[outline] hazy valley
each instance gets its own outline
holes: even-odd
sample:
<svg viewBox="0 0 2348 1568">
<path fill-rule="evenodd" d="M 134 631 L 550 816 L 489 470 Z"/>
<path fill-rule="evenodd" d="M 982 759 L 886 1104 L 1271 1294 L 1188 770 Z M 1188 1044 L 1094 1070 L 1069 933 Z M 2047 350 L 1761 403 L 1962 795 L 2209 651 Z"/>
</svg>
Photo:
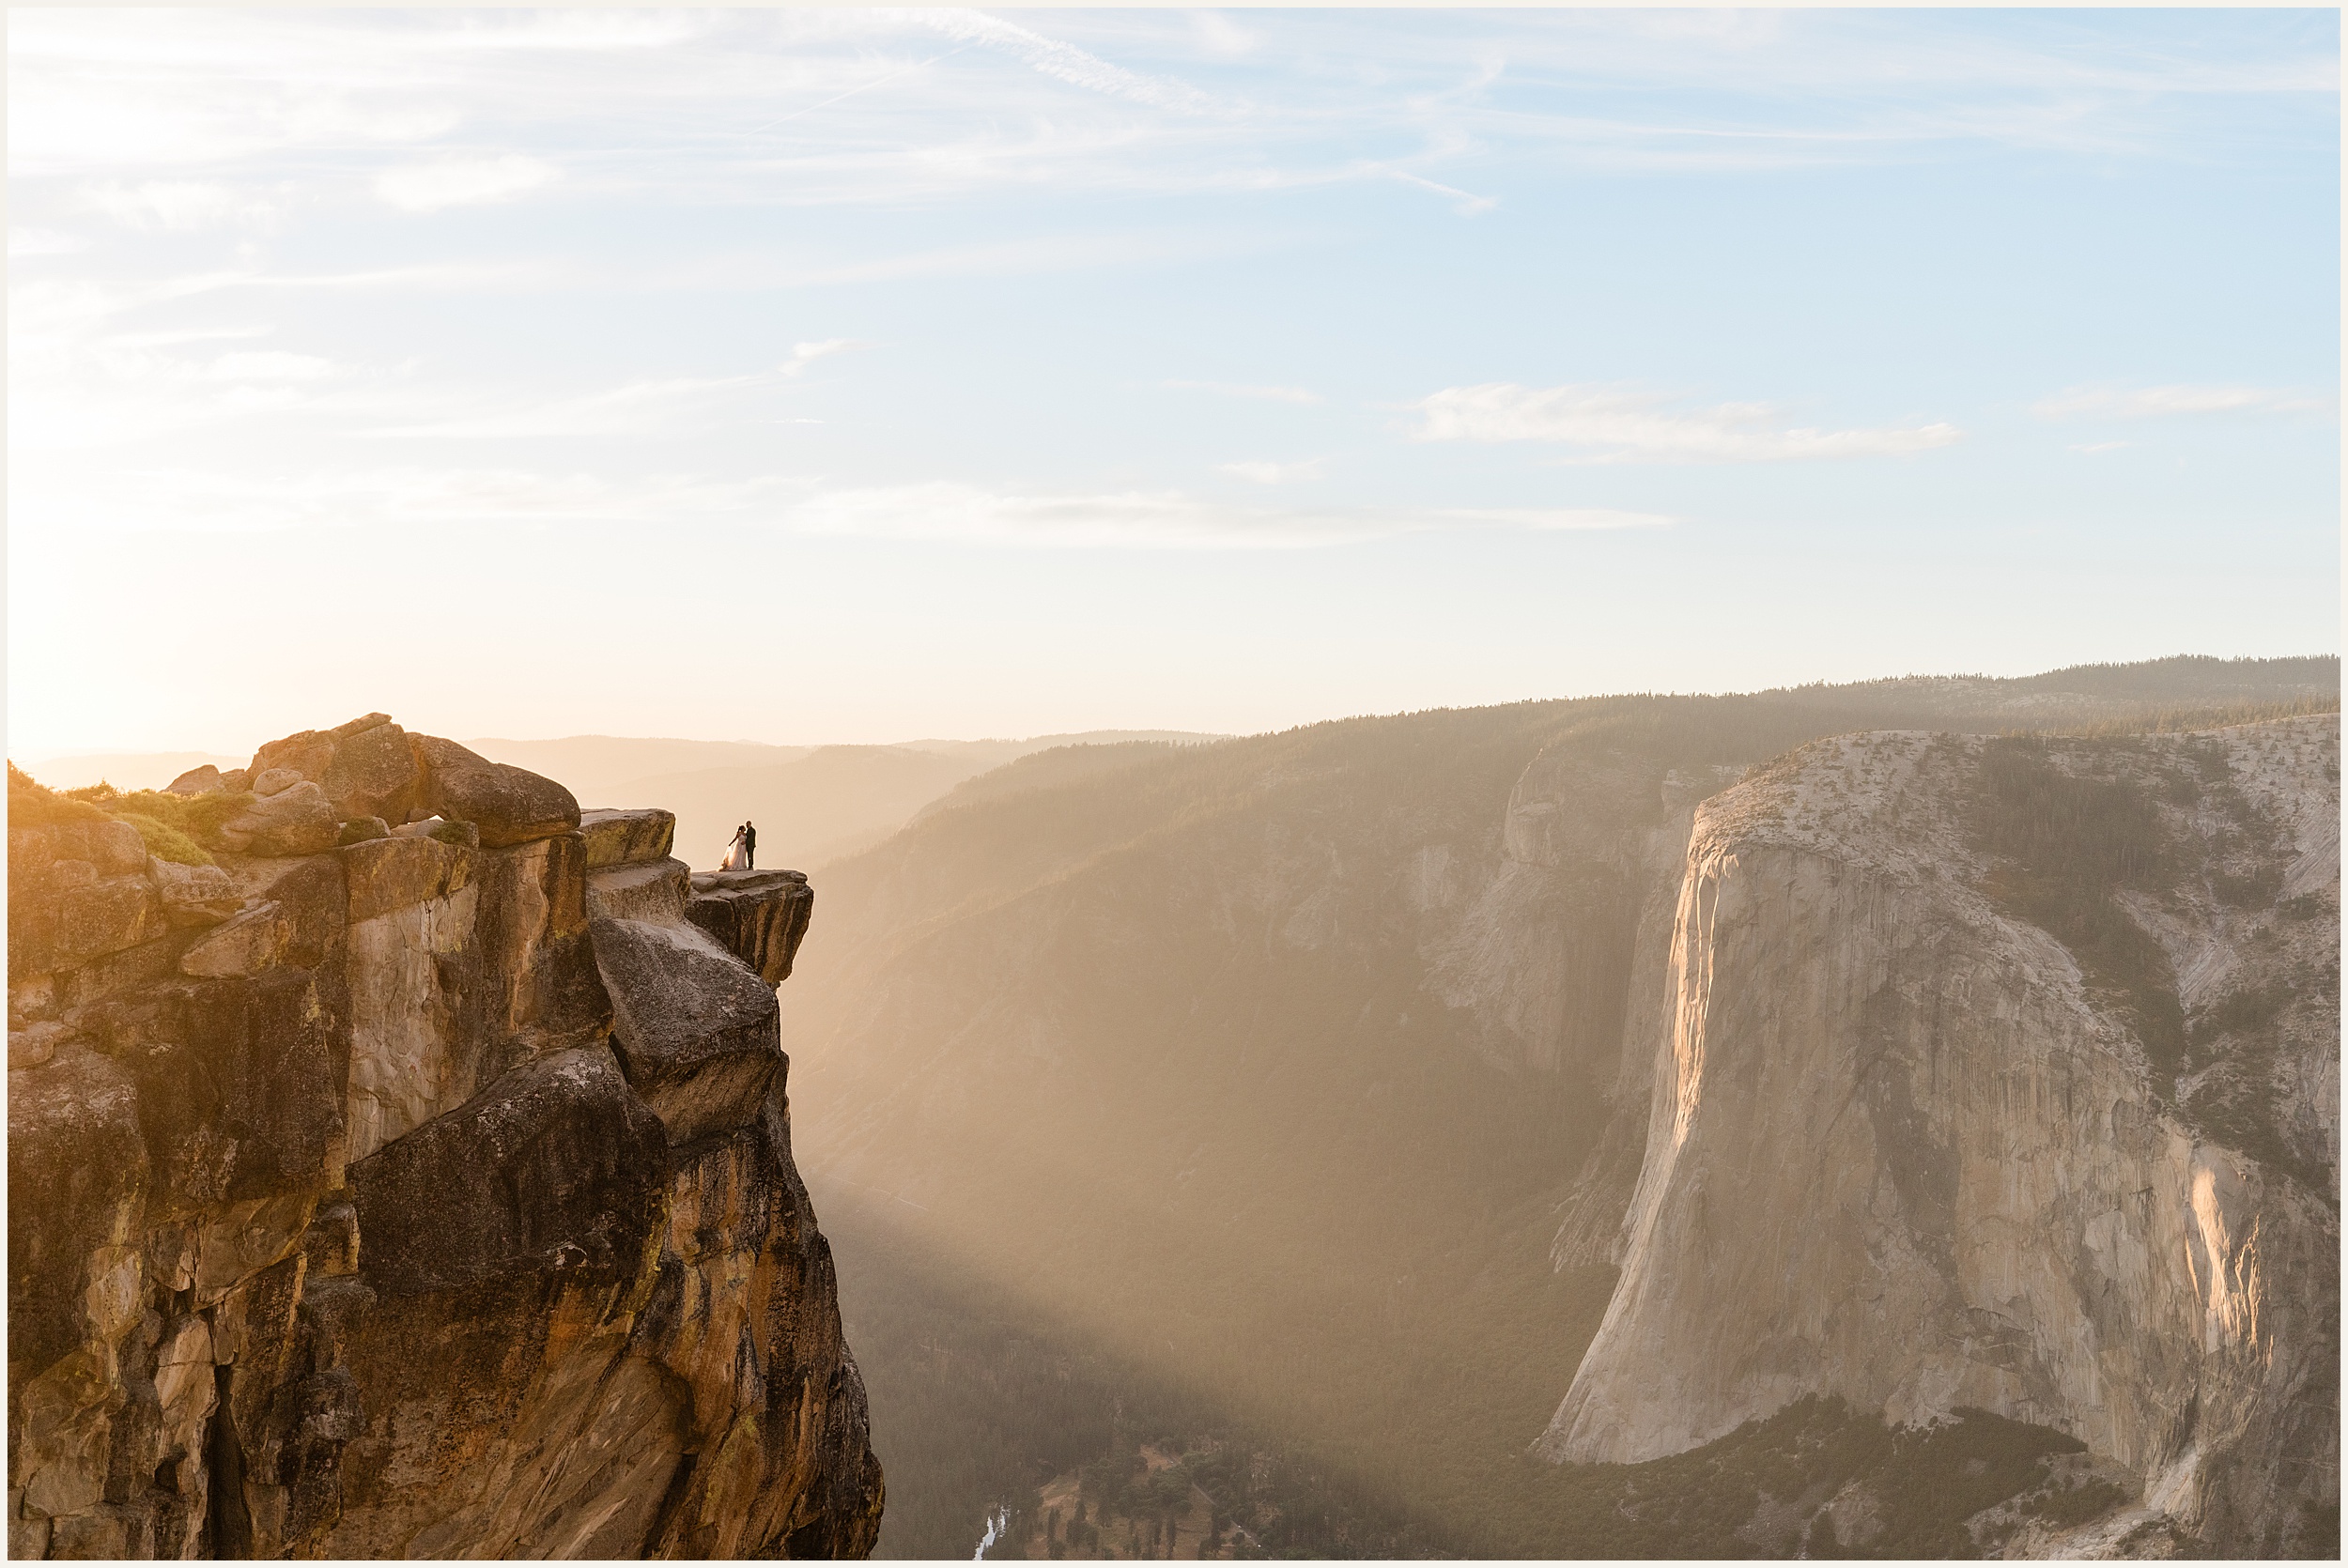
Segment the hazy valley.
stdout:
<svg viewBox="0 0 2348 1568">
<path fill-rule="evenodd" d="M 2338 1473 L 2327 1383 L 2337 1326 L 2337 717 L 2332 662 L 2239 667 L 2187 661 L 2002 682 L 1912 681 L 1714 699 L 1624 698 L 1346 721 L 1182 752 L 1138 746 L 1027 757 L 824 877 L 802 980 L 786 998 L 803 1159 L 842 1253 L 843 1311 L 873 1381 L 877 1442 L 896 1479 L 883 1553 L 968 1551 L 989 1508 L 1010 1506 L 1013 1547 L 1068 1551 L 1069 1509 L 1035 1510 L 1082 1476 L 1122 1556 L 1184 1528 L 1145 1445 L 1277 1552 L 1776 1552 L 1806 1545 L 1940 1553 L 1958 1546 L 2281 1549 L 2324 1536 Z M 1960 1408 L 1984 1410 L 1939 1439 L 1901 1432 Z"/>
</svg>

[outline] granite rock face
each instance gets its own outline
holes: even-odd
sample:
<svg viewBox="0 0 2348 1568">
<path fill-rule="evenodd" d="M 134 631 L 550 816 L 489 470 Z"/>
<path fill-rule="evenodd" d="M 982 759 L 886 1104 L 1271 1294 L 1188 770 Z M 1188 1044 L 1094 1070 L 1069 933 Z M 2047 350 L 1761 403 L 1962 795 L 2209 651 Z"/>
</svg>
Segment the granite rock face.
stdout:
<svg viewBox="0 0 2348 1568">
<path fill-rule="evenodd" d="M 787 870 L 693 873 L 686 916 L 772 986 L 789 978 L 792 963 L 811 917 L 812 893 L 803 873 Z"/>
<path fill-rule="evenodd" d="M 1634 1189 L 1614 1236 L 1584 1220 L 1566 1244 L 1609 1246 L 1623 1270 L 1606 1317 L 1537 1451 L 1556 1460 L 1633 1462 L 1690 1449 L 1815 1392 L 1909 1423 L 1971 1406 L 2068 1432 L 2141 1484 L 2115 1516 L 2038 1543 L 2052 1555 L 2096 1554 L 2142 1523 L 2168 1521 L 2222 1553 L 2295 1555 L 2330 1546 L 2295 1534 L 2339 1497 L 2339 718 L 2325 715 L 2196 734 L 2020 745 L 1964 737 L 1880 732 L 1817 743 L 1703 804 L 1693 816 L 1672 916 L 1640 937 L 1630 973 L 1661 1004 L 1625 1036 L 1648 1065 Z M 2097 842 L 2131 845 L 2096 882 Z M 2061 838 L 2065 811 L 2105 837 Z M 2029 785 L 2000 801 L 2000 767 Z"/>
<path fill-rule="evenodd" d="M 580 814 L 563 787 L 374 715 L 265 746 L 249 769 L 175 780 L 178 792 L 254 792 L 208 844 L 216 867 L 150 860 L 135 829 L 109 821 L 10 832 L 9 1545 L 20 1557 L 864 1556 L 883 1501 L 858 1373 L 841 1333 L 830 1255 L 793 1165 L 773 984 L 685 917 L 689 891 L 657 812 Z M 805 927 L 803 878 L 746 922 Z"/>
</svg>

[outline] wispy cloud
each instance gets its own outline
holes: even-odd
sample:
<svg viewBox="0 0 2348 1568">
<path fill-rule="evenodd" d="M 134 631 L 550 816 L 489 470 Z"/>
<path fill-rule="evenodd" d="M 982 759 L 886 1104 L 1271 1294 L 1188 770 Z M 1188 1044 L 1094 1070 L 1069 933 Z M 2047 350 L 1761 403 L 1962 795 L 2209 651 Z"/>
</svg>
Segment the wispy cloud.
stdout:
<svg viewBox="0 0 2348 1568">
<path fill-rule="evenodd" d="M 315 528 L 372 529 L 453 524 L 522 525 L 662 524 L 737 521 L 765 515 L 806 486 L 770 477 L 733 479 L 688 473 L 614 474 L 591 471 L 547 471 L 495 466 L 446 468 L 412 466 L 258 473 L 201 469 L 131 469 L 93 476 L 82 471 L 61 484 L 43 466 L 25 476 L 33 498 L 47 518 L 71 531 L 257 534 Z"/>
<path fill-rule="evenodd" d="M 1496 198 L 1476 195 L 1403 170 L 1391 170 L 1390 174 L 1395 179 L 1452 198 L 1455 203 L 1455 210 L 1464 216 L 1475 216 L 1490 210 L 1498 205 Z"/>
<path fill-rule="evenodd" d="M 1240 57 L 1255 53 L 1262 44 L 1262 36 L 1242 25 L 1228 16 L 1218 10 L 1198 10 L 1191 12 L 1189 18 L 1193 35 L 1200 46 L 1213 55 L 1223 57 Z"/>
<path fill-rule="evenodd" d="M 377 177 L 373 187 L 379 199 L 405 211 L 426 212 L 455 206 L 480 205 L 506 200 L 554 182 L 560 171 L 544 161 L 518 153 L 494 157 L 444 159 L 386 169 Z"/>
<path fill-rule="evenodd" d="M 1258 484 L 1269 485 L 1318 478 L 1325 459 L 1314 459 L 1285 463 L 1267 461 L 1240 461 L 1217 465 L 1218 471 Z"/>
<path fill-rule="evenodd" d="M 1252 385 L 1175 379 L 1160 383 L 1167 389 L 1202 392 L 1227 397 L 1254 400 L 1280 402 L 1301 405 L 1315 405 L 1323 401 L 1321 394 L 1305 389 L 1287 386 Z"/>
<path fill-rule="evenodd" d="M 795 344 L 789 358 L 780 368 L 779 374 L 785 377 L 795 378 L 818 360 L 845 351 L 867 346 L 859 341 L 842 338 Z"/>
<path fill-rule="evenodd" d="M 479 407 L 446 417 L 355 430 L 354 435 L 374 438 L 476 440 L 553 437 L 611 437 L 663 432 L 687 420 L 704 421 L 717 400 L 788 376 L 786 371 L 731 377 L 672 377 L 637 381 L 578 396 L 533 402 L 475 400 Z M 410 400 L 446 411 L 450 399 L 444 392 L 437 397 L 427 393 Z"/>
<path fill-rule="evenodd" d="M 1094 92 L 1153 107 L 1205 115 L 1225 112 L 1226 107 L 1206 94 L 1180 81 L 1137 72 L 1111 63 L 1073 45 L 984 13 L 968 10 L 912 12 L 924 24 L 956 40 L 986 44 L 1016 56 L 1045 76 Z"/>
<path fill-rule="evenodd" d="M 1580 449 L 1580 461 L 1598 463 L 1686 463 L 1769 462 L 1907 454 L 1952 444 L 1962 433 L 1949 423 L 1834 430 L 1787 425 L 1781 411 L 1767 404 L 1731 404 L 1675 408 L 1664 398 L 1606 387 L 1569 385 L 1537 390 L 1506 383 L 1446 388 L 1414 404 L 1423 421 L 1412 434 L 1416 440 L 1537 441 Z"/>
<path fill-rule="evenodd" d="M 1050 30 L 976 11 L 837 10 L 463 14 L 378 12 L 85 12 L 19 11 L 10 27 L 11 175 L 162 166 L 215 171 L 296 150 L 315 171 L 389 153 L 414 159 L 457 129 L 493 118 L 506 133 L 564 147 L 594 141 L 599 178 L 641 189 L 762 182 L 770 200 L 868 205 L 995 187 L 1117 190 L 1290 189 L 1352 181 L 1423 182 L 1473 213 L 1495 199 L 1474 192 L 1511 157 L 1555 168 L 1717 170 L 1912 161 L 1952 144 L 2062 146 L 2118 155 L 2213 157 L 2229 128 L 2179 116 L 2198 101 L 2303 96 L 2309 136 L 2330 136 L 2338 34 L 2283 23 L 2183 48 L 2127 29 L 1821 12 L 1713 23 L 1634 13 L 1524 12 L 1365 23 L 1339 13 L 1056 13 Z"/>
<path fill-rule="evenodd" d="M 1000 545 L 1142 548 L 1295 548 L 1333 545 L 1407 533 L 1470 529 L 1540 532 L 1665 527 L 1672 519 L 1657 514 L 1571 508 L 1426 509 L 1350 507 L 1236 507 L 1214 503 L 1176 491 L 1057 494 L 1007 493 L 950 482 L 913 485 L 843 489 L 817 495 L 784 510 L 781 521 L 796 530 L 826 534 L 950 540 Z"/>
<path fill-rule="evenodd" d="M 2074 389 L 2038 401 L 2031 411 L 2043 418 L 2055 419 L 2078 416 L 2133 418 L 2246 411 L 2297 411 L 2322 407 L 2322 400 L 2303 390 L 2234 385 L 2170 385 L 2132 388 L 2102 387 Z"/>
<path fill-rule="evenodd" d="M 1015 276 L 1205 260 L 1260 252 L 1292 240 L 1292 237 L 1158 229 L 1095 233 L 1049 233 L 1027 238 L 941 246 L 925 250 L 836 259 L 743 245 L 683 258 L 635 276 L 638 286 L 678 291 L 834 287 L 934 279 Z"/>
<path fill-rule="evenodd" d="M 995 546 L 1148 549 L 1298 549 L 1429 531 L 1491 530 L 1555 532 L 1661 528 L 1674 520 L 1659 514 L 1573 508 L 1230 507 L 1175 491 L 1024 492 L 947 482 L 898 485 L 830 487 L 789 476 L 725 477 L 693 473 L 548 472 L 517 467 L 394 467 L 257 474 L 183 469 L 118 470 L 95 483 L 77 475 L 65 494 L 44 467 L 25 476 L 35 505 L 72 529 L 239 534 L 305 529 L 448 524 L 580 525 L 759 525 L 809 535 L 949 541 Z"/>
<path fill-rule="evenodd" d="M 190 231 L 231 222 L 266 223 L 279 215 L 280 204 L 268 194 L 214 181 L 160 180 L 132 183 L 99 182 L 83 187 L 79 204 L 131 227 L 145 230 Z"/>
</svg>

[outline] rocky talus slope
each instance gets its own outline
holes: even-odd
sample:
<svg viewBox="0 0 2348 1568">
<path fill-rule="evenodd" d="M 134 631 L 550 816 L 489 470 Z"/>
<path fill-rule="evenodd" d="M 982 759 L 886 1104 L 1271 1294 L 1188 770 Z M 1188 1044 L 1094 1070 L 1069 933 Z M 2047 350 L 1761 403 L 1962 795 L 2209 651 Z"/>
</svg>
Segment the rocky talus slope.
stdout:
<svg viewBox="0 0 2348 1568">
<path fill-rule="evenodd" d="M 777 998 L 812 905 L 805 880 L 786 871 L 702 880 L 669 856 L 673 821 L 663 810 L 581 811 L 561 785 L 373 716 L 272 743 L 233 775 L 203 769 L 173 785 L 184 826 L 53 796 L 11 774 L 9 848 L 9 1545 L 11 1557 L 864 1556 L 875 1539 L 883 1497 L 859 1374 L 840 1330 L 831 1258 L 792 1161 Z"/>
<path fill-rule="evenodd" d="M 1611 1250 L 1623 1270 L 1608 1313 L 1538 1450 L 1555 1460 L 1636 1462 L 1693 1448 L 1814 1393 L 1908 1424 L 1975 1407 L 2078 1437 L 2128 1500 L 2066 1531 L 2035 1523 L 2001 1542 L 2013 1553 L 2139 1551 L 2183 1540 L 2223 1554 L 2329 1555 L 2339 1488 L 2339 718 L 2325 715 L 2197 733 L 2038 741 L 1892 732 L 1813 743 L 1695 807 L 1668 915 L 1645 920 L 1624 967 L 1637 989 L 1625 1035 L 1628 1130 L 1593 1161 L 1560 1248 Z"/>
</svg>

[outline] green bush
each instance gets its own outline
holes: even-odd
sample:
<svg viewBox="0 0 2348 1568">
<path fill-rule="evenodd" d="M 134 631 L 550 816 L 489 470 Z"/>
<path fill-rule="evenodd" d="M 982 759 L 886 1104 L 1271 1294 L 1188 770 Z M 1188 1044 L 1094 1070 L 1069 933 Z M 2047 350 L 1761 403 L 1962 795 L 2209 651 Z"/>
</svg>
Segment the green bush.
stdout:
<svg viewBox="0 0 2348 1568">
<path fill-rule="evenodd" d="M 144 813 L 121 811 L 114 813 L 115 820 L 127 822 L 138 830 L 149 853 L 159 859 L 184 865 L 214 865 L 213 857 L 196 841 L 177 828 Z"/>
<path fill-rule="evenodd" d="M 219 847 L 220 825 L 247 810 L 254 798 L 250 793 L 224 792 L 190 798 L 154 790 L 124 792 L 105 782 L 64 792 L 50 791 L 12 763 L 8 763 L 8 821 L 13 828 L 119 820 L 137 829 L 150 854 L 178 864 L 214 865 L 209 849 Z"/>
<path fill-rule="evenodd" d="M 8 765 L 8 815 L 10 827 L 29 827 L 105 821 L 108 814 L 95 805 L 55 792 L 39 784 L 10 761 Z"/>
<path fill-rule="evenodd" d="M 141 791 L 120 795 L 109 809 L 125 818 L 133 813 L 152 819 L 201 844 L 218 846 L 218 832 L 223 824 L 248 810 L 255 797 L 245 792 L 221 792 L 196 796 L 182 796 L 158 791 Z"/>
</svg>

